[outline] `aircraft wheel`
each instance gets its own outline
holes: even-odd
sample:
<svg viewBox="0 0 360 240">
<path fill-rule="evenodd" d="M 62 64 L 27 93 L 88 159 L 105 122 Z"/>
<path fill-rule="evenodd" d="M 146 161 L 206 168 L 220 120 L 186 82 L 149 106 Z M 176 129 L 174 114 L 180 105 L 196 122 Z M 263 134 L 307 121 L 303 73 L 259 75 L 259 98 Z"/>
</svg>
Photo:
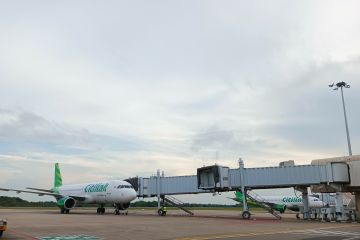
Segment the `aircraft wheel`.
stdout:
<svg viewBox="0 0 360 240">
<path fill-rule="evenodd" d="M 119 210 L 117 208 L 114 213 L 116 214 L 114 215 L 119 215 Z"/>
<path fill-rule="evenodd" d="M 102 207 L 100 213 L 103 214 L 105 213 L 105 209 L 106 208 Z"/>
<path fill-rule="evenodd" d="M 251 214 L 249 213 L 251 212 L 246 211 L 245 210 L 242 214 L 243 219 L 250 219 Z"/>
<path fill-rule="evenodd" d="M 300 219 L 300 214 L 298 212 L 296 215 L 297 220 L 298 219 Z"/>
<path fill-rule="evenodd" d="M 161 216 L 162 216 L 163 212 L 160 208 L 158 211 L 158 215 Z"/>
<path fill-rule="evenodd" d="M 61 208 L 63 209 L 60 209 L 60 213 L 63 214 L 65 213 L 65 209 Z"/>
<path fill-rule="evenodd" d="M 66 214 L 69 214 L 70 212 L 69 208 L 68 210 L 67 208 L 65 211 Z"/>
<path fill-rule="evenodd" d="M 97 208 L 97 214 L 100 214 L 101 212 L 101 208 Z"/>
</svg>

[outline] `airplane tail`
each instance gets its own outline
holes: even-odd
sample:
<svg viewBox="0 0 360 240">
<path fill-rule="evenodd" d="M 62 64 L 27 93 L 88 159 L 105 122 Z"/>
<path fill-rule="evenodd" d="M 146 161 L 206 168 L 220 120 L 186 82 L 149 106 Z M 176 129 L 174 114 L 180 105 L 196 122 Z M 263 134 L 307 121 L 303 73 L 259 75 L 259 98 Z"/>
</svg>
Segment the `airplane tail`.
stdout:
<svg viewBox="0 0 360 240">
<path fill-rule="evenodd" d="M 62 186 L 62 180 L 59 164 L 57 163 L 55 163 L 55 169 L 54 184 L 54 188 L 58 188 L 58 187 Z"/>
<path fill-rule="evenodd" d="M 242 192 L 238 191 L 236 191 L 235 195 L 237 199 L 241 202 L 243 201 L 243 197 L 244 197 Z"/>
</svg>

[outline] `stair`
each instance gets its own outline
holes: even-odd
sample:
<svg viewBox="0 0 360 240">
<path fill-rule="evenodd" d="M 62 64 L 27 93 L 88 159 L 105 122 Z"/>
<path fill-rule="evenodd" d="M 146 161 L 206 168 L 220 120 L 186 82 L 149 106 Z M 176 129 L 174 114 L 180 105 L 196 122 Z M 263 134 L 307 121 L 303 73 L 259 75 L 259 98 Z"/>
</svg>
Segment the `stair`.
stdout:
<svg viewBox="0 0 360 240">
<path fill-rule="evenodd" d="M 164 197 L 164 199 L 165 201 L 173 206 L 177 207 L 181 209 L 187 213 L 191 215 L 194 215 L 194 213 L 188 209 L 184 207 L 184 203 L 178 199 L 172 196 L 168 195 Z"/>
<path fill-rule="evenodd" d="M 249 190 L 248 192 L 247 190 L 247 197 L 253 201 L 261 207 L 266 210 L 271 214 L 276 217 L 276 218 L 280 220 L 281 218 L 281 216 L 277 213 L 275 211 L 268 203 L 266 203 L 265 199 L 264 199 L 259 195 L 254 192 Z"/>
</svg>

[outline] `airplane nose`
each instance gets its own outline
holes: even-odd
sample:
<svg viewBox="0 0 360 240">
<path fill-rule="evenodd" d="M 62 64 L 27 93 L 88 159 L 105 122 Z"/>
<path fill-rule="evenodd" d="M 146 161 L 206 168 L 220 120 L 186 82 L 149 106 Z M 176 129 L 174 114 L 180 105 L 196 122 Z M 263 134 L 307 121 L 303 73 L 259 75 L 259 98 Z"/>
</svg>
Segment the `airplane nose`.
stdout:
<svg viewBox="0 0 360 240">
<path fill-rule="evenodd" d="M 127 194 L 127 198 L 128 200 L 126 201 L 131 201 L 135 199 L 136 199 L 137 195 L 136 191 L 133 189 L 128 189 Z"/>
<path fill-rule="evenodd" d="M 137 196 L 137 194 L 135 190 L 134 189 L 130 189 L 132 190 L 131 193 L 132 200 L 134 200 Z"/>
</svg>

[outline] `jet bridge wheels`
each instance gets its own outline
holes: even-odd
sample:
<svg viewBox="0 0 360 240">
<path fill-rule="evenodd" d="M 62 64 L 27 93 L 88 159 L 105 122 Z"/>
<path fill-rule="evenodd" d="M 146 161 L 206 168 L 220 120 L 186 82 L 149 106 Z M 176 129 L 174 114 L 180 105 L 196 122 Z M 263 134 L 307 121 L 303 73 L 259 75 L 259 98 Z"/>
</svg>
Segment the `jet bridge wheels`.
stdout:
<svg viewBox="0 0 360 240">
<path fill-rule="evenodd" d="M 105 208 L 104 207 L 100 207 L 98 208 L 97 209 L 97 214 L 104 214 L 105 212 Z"/>
<path fill-rule="evenodd" d="M 250 213 L 249 211 L 244 211 L 242 214 L 242 218 L 247 220 L 250 219 L 251 214 Z"/>
<path fill-rule="evenodd" d="M 167 213 L 168 212 L 161 209 L 158 210 L 158 215 L 161 216 L 166 216 Z"/>
</svg>

